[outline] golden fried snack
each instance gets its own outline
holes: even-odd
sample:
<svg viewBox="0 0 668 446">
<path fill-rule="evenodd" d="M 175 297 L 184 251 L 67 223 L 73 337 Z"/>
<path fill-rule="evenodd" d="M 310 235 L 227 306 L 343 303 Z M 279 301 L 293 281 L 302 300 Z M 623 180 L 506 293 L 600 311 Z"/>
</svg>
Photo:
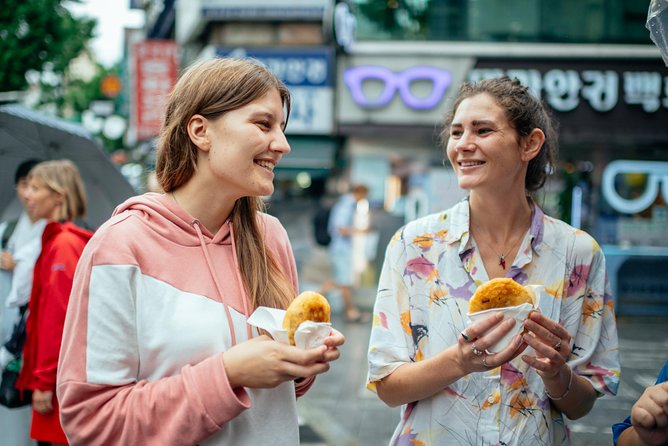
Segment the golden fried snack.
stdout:
<svg viewBox="0 0 668 446">
<path fill-rule="evenodd" d="M 302 322 L 309 320 L 315 322 L 330 322 L 330 306 L 326 298 L 317 292 L 305 291 L 298 295 L 291 303 L 286 311 L 283 322 L 283 328 L 287 329 L 290 342 L 291 345 L 295 345 L 294 334 Z"/>
<path fill-rule="evenodd" d="M 514 306 L 524 303 L 529 303 L 534 305 L 534 298 L 532 294 L 528 289 L 509 278 L 495 278 L 479 286 L 469 302 L 469 313 L 474 313 L 494 308 L 498 308 Z"/>
</svg>

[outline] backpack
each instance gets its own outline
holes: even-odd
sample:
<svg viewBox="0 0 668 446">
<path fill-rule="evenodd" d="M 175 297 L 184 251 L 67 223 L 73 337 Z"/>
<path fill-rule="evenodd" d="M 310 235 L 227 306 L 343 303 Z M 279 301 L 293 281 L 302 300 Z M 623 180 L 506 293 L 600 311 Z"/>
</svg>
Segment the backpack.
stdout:
<svg viewBox="0 0 668 446">
<path fill-rule="evenodd" d="M 327 206 L 321 205 L 316 212 L 313 218 L 314 239 L 318 245 L 325 247 L 329 245 L 331 241 L 331 236 L 328 230 L 328 224 L 331 211 L 331 206 Z"/>
</svg>

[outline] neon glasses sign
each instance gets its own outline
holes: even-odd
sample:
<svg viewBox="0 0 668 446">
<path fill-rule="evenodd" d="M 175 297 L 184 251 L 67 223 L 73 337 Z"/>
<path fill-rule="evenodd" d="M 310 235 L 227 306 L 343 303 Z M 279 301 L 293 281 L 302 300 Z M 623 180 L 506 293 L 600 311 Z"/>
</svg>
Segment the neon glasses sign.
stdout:
<svg viewBox="0 0 668 446">
<path fill-rule="evenodd" d="M 399 72 L 395 72 L 385 67 L 373 65 L 362 65 L 348 68 L 343 72 L 343 79 L 350 92 L 355 103 L 362 108 L 381 108 L 386 106 L 392 101 L 397 90 L 402 100 L 408 107 L 419 110 L 426 110 L 434 108 L 441 100 L 451 83 L 452 77 L 450 71 L 430 66 L 415 66 Z M 411 89 L 411 84 L 417 81 L 427 81 L 432 83 L 431 92 L 425 97 L 417 97 Z M 365 95 L 363 86 L 365 81 L 377 81 L 383 83 L 383 89 L 378 96 L 371 98 Z"/>
<path fill-rule="evenodd" d="M 608 164 L 604 170 L 602 178 L 602 191 L 604 196 L 610 205 L 616 210 L 623 213 L 632 214 L 640 212 L 650 207 L 654 203 L 659 192 L 659 183 L 662 183 L 661 192 L 664 200 L 668 201 L 668 162 L 637 161 L 627 160 L 616 160 Z M 631 200 L 620 197 L 615 188 L 615 177 L 619 174 L 627 174 L 629 173 L 642 173 L 647 174 L 647 182 L 645 191 L 638 197 Z"/>
</svg>

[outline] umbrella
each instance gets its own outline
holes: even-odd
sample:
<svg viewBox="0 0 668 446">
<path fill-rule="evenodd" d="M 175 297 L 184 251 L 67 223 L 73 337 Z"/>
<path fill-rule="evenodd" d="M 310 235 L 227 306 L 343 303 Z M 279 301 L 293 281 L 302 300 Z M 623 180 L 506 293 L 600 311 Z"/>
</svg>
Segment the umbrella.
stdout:
<svg viewBox="0 0 668 446">
<path fill-rule="evenodd" d="M 68 159 L 74 162 L 79 169 L 84 183 L 88 199 L 88 209 L 86 223 L 93 227 L 97 227 L 111 216 L 113 209 L 125 199 L 135 194 L 134 189 L 111 161 L 106 157 L 100 144 L 82 127 L 73 123 L 48 116 L 16 104 L 0 106 L 0 215 L 8 218 L 13 214 L 17 214 L 20 209 L 14 188 L 14 173 L 20 163 L 31 158 L 37 158 L 43 160 Z"/>
</svg>

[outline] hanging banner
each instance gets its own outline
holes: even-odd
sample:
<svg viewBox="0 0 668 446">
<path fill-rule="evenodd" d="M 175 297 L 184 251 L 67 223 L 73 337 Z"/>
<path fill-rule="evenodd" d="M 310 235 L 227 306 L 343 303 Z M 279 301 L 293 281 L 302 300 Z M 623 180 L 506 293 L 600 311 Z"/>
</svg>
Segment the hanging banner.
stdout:
<svg viewBox="0 0 668 446">
<path fill-rule="evenodd" d="M 131 112 L 131 122 L 135 141 L 150 139 L 158 135 L 160 128 L 167 97 L 177 80 L 178 72 L 177 46 L 175 42 L 170 40 L 146 40 L 133 44 L 132 49 L 132 59 L 131 70 L 133 97 Z"/>
</svg>

